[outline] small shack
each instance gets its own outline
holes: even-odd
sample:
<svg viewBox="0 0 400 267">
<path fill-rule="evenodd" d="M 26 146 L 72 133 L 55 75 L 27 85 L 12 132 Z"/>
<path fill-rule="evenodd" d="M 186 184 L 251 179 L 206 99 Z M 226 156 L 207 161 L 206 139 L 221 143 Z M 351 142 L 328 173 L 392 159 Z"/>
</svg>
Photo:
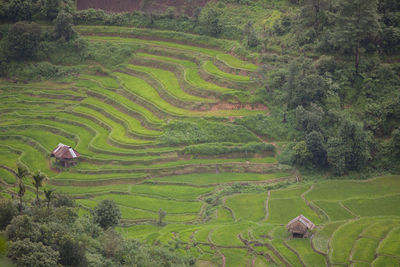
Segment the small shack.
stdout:
<svg viewBox="0 0 400 267">
<path fill-rule="evenodd" d="M 302 215 L 300 215 L 290 221 L 286 226 L 287 230 L 292 233 L 293 237 L 301 237 L 299 238 L 306 237 L 308 234 L 308 230 L 311 230 L 315 228 L 315 226 L 309 219 Z"/>
<path fill-rule="evenodd" d="M 57 147 L 52 151 L 51 156 L 51 157 L 55 157 L 57 162 L 58 162 L 64 167 L 68 167 L 72 166 L 76 164 L 76 159 L 80 157 L 80 154 L 70 146 L 59 143 Z"/>
</svg>

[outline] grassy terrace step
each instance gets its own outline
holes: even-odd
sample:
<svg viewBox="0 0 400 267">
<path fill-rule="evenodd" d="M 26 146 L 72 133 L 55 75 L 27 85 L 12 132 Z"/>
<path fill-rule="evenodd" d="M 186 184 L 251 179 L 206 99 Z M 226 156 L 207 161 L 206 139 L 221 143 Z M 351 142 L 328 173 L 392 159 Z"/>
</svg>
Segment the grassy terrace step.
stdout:
<svg viewBox="0 0 400 267">
<path fill-rule="evenodd" d="M 68 182 L 74 183 L 74 184 L 83 186 L 84 182 L 90 183 L 91 185 L 96 186 L 96 181 L 100 185 L 104 184 L 104 182 L 111 181 L 109 182 L 117 181 L 121 183 L 125 180 L 125 184 L 135 181 L 140 181 L 147 176 L 143 173 L 122 173 L 100 174 L 94 174 L 96 175 L 68 172 L 64 171 L 52 176 L 52 180 L 53 179 L 58 181 L 53 181 L 58 185 L 63 185 L 68 186 Z"/>
<path fill-rule="evenodd" d="M 210 56 L 215 57 L 216 59 L 221 61 L 231 68 L 248 70 L 249 71 L 254 71 L 258 68 L 256 65 L 243 61 L 230 55 L 217 50 L 195 46 L 186 45 L 172 42 L 161 41 L 151 40 L 145 40 L 137 38 L 127 38 L 111 36 L 92 36 L 88 35 L 90 36 L 86 36 L 87 39 L 95 41 L 108 41 L 120 43 L 130 43 L 147 45 L 154 46 L 171 48 L 179 50 L 189 51 L 207 55 Z"/>
<path fill-rule="evenodd" d="M 19 120 L 12 121 L 6 124 L 2 123 L 0 125 L 25 125 L 30 124 L 34 125 L 39 124 L 50 126 L 67 132 L 79 138 L 78 142 L 75 148 L 83 155 L 94 158 L 104 159 L 127 160 L 136 156 L 168 154 L 175 151 L 180 148 L 171 148 L 165 147 L 141 149 L 130 150 L 120 149 L 106 144 L 108 132 L 100 126 L 93 124 L 91 125 L 97 128 L 91 128 L 90 121 L 83 120 L 79 117 L 75 117 L 71 115 L 63 113 L 64 114 L 58 114 L 56 118 L 50 115 L 46 116 L 18 116 Z M 98 138 L 101 133 L 104 133 L 104 143 L 101 144 L 98 142 L 102 149 L 94 147 L 92 143 L 96 141 L 96 135 Z M 17 116 L 11 115 L 15 118 Z"/>
<path fill-rule="evenodd" d="M 186 175 L 179 175 L 162 177 L 149 179 L 148 182 L 161 183 L 181 184 L 204 185 L 209 185 L 229 183 L 236 182 L 243 182 L 247 181 L 251 182 L 268 181 L 284 177 L 290 176 L 290 174 L 281 172 L 279 173 L 266 174 L 250 173 L 197 173 Z"/>
<path fill-rule="evenodd" d="M 203 90 L 214 91 L 220 93 L 224 93 L 233 92 L 233 89 L 225 88 L 212 83 L 206 81 L 201 78 L 198 72 L 198 67 L 196 63 L 187 60 L 183 60 L 170 57 L 161 56 L 143 53 L 138 53 L 137 56 L 143 58 L 166 62 L 168 63 L 177 64 L 184 68 L 184 79 L 192 86 Z"/>
<path fill-rule="evenodd" d="M 141 169 L 147 170 L 155 169 L 159 169 L 179 166 L 196 165 L 213 165 L 227 163 L 247 163 L 247 160 L 251 163 L 271 164 L 276 162 L 276 158 L 267 157 L 265 158 L 256 158 L 246 159 L 242 158 L 232 159 L 195 159 L 181 160 L 174 162 L 168 162 L 160 164 L 155 164 L 150 166 L 146 165 L 141 166 L 141 165 L 130 166 L 118 165 L 114 164 L 106 165 L 102 165 L 101 168 L 103 171 L 110 170 L 118 171 L 116 170 Z M 88 171 L 93 170 L 97 170 L 100 166 L 86 163 L 78 164 L 79 169 Z"/>
<path fill-rule="evenodd" d="M 133 195 L 109 194 L 104 194 L 106 195 L 97 196 L 91 199 L 98 202 L 105 199 L 112 199 L 118 204 L 127 207 L 141 209 L 149 211 L 156 212 L 161 208 L 167 212 L 172 214 L 193 213 L 198 213 L 202 205 L 203 204 L 199 202 L 170 200 L 159 198 L 154 198 L 145 196 Z"/>
<path fill-rule="evenodd" d="M 80 76 L 89 80 L 80 80 L 76 82 L 76 86 L 84 88 L 91 92 L 95 93 L 101 96 L 104 101 L 104 97 L 113 104 L 116 103 L 124 108 L 131 114 L 137 114 L 141 116 L 147 120 L 151 124 L 159 126 L 163 124 L 163 121 L 150 111 L 142 106 L 136 103 L 131 101 L 124 96 L 115 92 L 115 91 L 105 89 L 99 86 L 96 82 L 90 80 L 98 77 L 96 76 L 82 75 Z"/>
<path fill-rule="evenodd" d="M 255 221 L 253 222 L 261 221 L 265 216 L 265 201 L 267 197 L 267 193 L 262 193 L 260 194 L 239 194 L 226 198 L 226 206 L 230 208 L 234 213 L 236 218 L 240 221 Z"/>
<path fill-rule="evenodd" d="M 116 185 L 96 186 L 48 186 L 46 187 L 55 189 L 59 192 L 67 193 L 73 195 L 77 197 L 81 196 L 85 198 L 90 197 L 88 194 L 119 192 L 129 194 L 143 195 L 145 196 L 179 200 L 194 201 L 200 196 L 206 193 L 209 193 L 215 189 L 212 187 L 195 188 L 187 186 L 154 185 L 140 184 L 114 184 Z"/>
<path fill-rule="evenodd" d="M 212 61 L 207 61 L 202 64 L 202 68 L 207 72 L 218 77 L 227 79 L 240 82 L 248 82 L 250 81 L 250 77 L 246 76 L 236 75 L 229 73 L 228 73 L 221 71 L 217 66 L 216 67 Z"/>
<path fill-rule="evenodd" d="M 89 108 L 85 106 L 78 106 L 73 109 L 74 114 L 79 115 L 92 120 L 101 125 L 107 128 L 109 128 L 110 132 L 110 138 L 116 141 L 117 143 L 133 145 L 148 144 L 152 143 L 150 141 L 142 140 L 131 138 L 127 135 L 127 131 L 125 127 L 106 117 L 99 112 L 93 109 Z"/>
<path fill-rule="evenodd" d="M 125 128 L 134 133 L 140 136 L 146 137 L 156 137 L 162 134 L 160 131 L 156 131 L 145 128 L 141 125 L 140 121 L 126 114 L 121 112 L 110 105 L 106 104 L 102 101 L 92 98 L 87 98 L 80 104 L 88 104 L 87 106 L 92 108 L 94 107 L 103 114 L 107 117 L 121 124 L 124 124 Z"/>
<path fill-rule="evenodd" d="M 203 102 L 208 103 L 215 102 L 213 100 L 196 96 L 191 95 L 182 90 L 176 77 L 172 72 L 156 68 L 153 68 L 128 64 L 127 68 L 137 71 L 143 72 L 148 74 L 154 79 L 158 81 L 168 93 L 174 97 L 183 101 L 194 102 Z"/>
</svg>

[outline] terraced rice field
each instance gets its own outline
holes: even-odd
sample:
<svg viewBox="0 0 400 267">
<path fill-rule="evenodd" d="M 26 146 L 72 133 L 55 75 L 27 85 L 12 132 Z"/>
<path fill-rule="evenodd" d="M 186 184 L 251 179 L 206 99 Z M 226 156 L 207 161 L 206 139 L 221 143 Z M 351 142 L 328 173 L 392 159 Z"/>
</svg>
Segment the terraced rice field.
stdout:
<svg viewBox="0 0 400 267">
<path fill-rule="evenodd" d="M 117 229 L 127 238 L 133 238 L 151 243 L 158 242 L 164 244 L 178 243 L 182 253 L 196 257 L 198 266 L 297 266 L 352 265 L 395 266 L 400 264 L 400 208 L 400 176 L 389 176 L 363 181 L 324 181 L 313 183 L 295 183 L 290 169 L 277 163 L 274 155 L 188 155 L 183 153 L 185 145 L 164 143 L 163 138 L 171 122 L 180 121 L 195 122 L 204 117 L 223 126 L 230 125 L 235 117 L 268 112 L 266 109 L 251 108 L 247 105 L 228 105 L 222 99 L 228 95 L 246 91 L 252 86 L 251 73 L 256 70 L 256 66 L 217 49 L 179 43 L 172 40 L 150 40 L 136 32 L 135 38 L 112 36 L 115 27 L 92 28 L 87 26 L 78 28 L 91 42 L 109 42 L 139 45 L 139 51 L 123 64 L 100 74 L 89 69 L 70 83 L 48 82 L 17 84 L 0 81 L 1 120 L 0 125 L 0 170 L 2 197 L 8 197 L 16 192 L 14 171 L 18 162 L 25 164 L 31 171 L 43 170 L 50 178 L 45 187 L 69 194 L 77 199 L 83 214 L 103 199 L 113 199 L 122 211 L 122 223 Z M 318 225 L 311 239 L 291 239 L 285 228 L 287 221 L 301 213 Z M 48 155 L 60 142 L 73 147 L 82 154 L 77 165 L 67 169 L 58 166 Z M 246 187 L 258 187 L 256 191 L 228 194 L 224 194 L 224 190 Z M 164 227 L 156 224 L 160 207 L 167 212 Z M 25 198 L 33 198 L 33 193 L 28 191 Z"/>
</svg>

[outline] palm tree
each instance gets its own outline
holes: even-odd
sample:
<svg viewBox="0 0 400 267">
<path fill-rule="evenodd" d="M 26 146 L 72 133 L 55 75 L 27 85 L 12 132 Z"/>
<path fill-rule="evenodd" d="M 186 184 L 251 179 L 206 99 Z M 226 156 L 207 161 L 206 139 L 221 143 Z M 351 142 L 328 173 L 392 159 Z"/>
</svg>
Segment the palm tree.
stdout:
<svg viewBox="0 0 400 267">
<path fill-rule="evenodd" d="M 29 176 L 29 172 L 27 168 L 23 165 L 20 163 L 19 162 L 17 166 L 17 170 L 16 174 L 17 178 L 21 181 L 26 177 Z"/>
<path fill-rule="evenodd" d="M 54 192 L 54 189 L 50 189 L 48 190 L 44 190 L 45 195 L 47 203 L 47 207 L 49 210 L 50 204 L 50 203 L 53 197 L 52 193 Z"/>
<path fill-rule="evenodd" d="M 43 185 L 43 181 L 47 179 L 47 176 L 43 173 L 41 171 L 37 171 L 33 176 L 32 174 L 33 182 L 34 180 L 33 185 L 35 186 L 36 190 L 36 201 L 38 205 L 39 203 L 39 188 Z"/>
<path fill-rule="evenodd" d="M 25 187 L 25 186 L 22 180 L 18 180 L 18 186 L 19 188 L 18 195 L 20 203 L 19 204 L 19 210 L 22 211 L 22 199 L 24 195 L 26 190 Z"/>
<path fill-rule="evenodd" d="M 18 162 L 16 175 L 19 189 L 18 193 L 19 201 L 19 206 L 20 212 L 22 209 L 22 203 L 23 195 L 24 197 L 26 191 L 25 186 L 23 180 L 26 177 L 30 175 L 29 171 L 28 170 L 25 166 Z"/>
</svg>

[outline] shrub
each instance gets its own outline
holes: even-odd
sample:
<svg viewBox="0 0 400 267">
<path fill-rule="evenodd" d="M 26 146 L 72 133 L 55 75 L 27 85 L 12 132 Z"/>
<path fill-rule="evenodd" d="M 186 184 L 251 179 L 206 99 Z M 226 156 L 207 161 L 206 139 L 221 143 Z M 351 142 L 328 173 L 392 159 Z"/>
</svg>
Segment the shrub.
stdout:
<svg viewBox="0 0 400 267">
<path fill-rule="evenodd" d="M 112 227 L 118 224 L 120 219 L 121 219 L 121 213 L 118 207 L 113 200 L 102 200 L 98 205 L 93 211 L 94 221 L 100 225 L 103 229 L 108 229 L 106 228 Z"/>
<path fill-rule="evenodd" d="M 36 243 L 32 242 L 28 239 L 20 240 L 15 242 L 11 242 L 8 253 L 8 257 L 13 260 L 13 262 L 22 267 L 26 266 L 27 267 L 35 266 L 36 267 L 52 267 L 57 265 L 59 258 L 59 253 L 51 248 L 52 247 L 45 246 L 40 242 Z"/>
</svg>

